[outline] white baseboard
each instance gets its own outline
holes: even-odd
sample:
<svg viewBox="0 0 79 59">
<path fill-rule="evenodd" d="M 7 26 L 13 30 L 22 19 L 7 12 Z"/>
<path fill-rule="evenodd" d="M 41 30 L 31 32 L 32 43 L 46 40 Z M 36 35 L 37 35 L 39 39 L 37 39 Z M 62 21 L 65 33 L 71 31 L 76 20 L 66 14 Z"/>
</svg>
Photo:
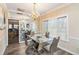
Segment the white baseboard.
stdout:
<svg viewBox="0 0 79 59">
<path fill-rule="evenodd" d="M 79 54 L 76 53 L 66 49 L 60 46 L 57 47 L 65 51 L 75 55 L 79 55 Z"/>
</svg>

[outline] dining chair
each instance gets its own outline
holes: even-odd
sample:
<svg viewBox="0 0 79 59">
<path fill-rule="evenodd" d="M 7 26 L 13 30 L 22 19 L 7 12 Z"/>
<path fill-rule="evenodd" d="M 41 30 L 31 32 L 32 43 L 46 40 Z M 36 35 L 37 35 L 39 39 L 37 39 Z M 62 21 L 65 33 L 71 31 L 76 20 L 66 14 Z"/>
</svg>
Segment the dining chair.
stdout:
<svg viewBox="0 0 79 59">
<path fill-rule="evenodd" d="M 50 54 L 52 54 L 57 50 L 57 46 L 60 39 L 60 37 L 56 38 L 54 36 L 53 41 L 50 47 Z"/>
<path fill-rule="evenodd" d="M 37 51 L 39 43 L 33 40 L 30 40 L 29 43 L 28 47 L 26 51 L 27 54 L 33 55 L 38 54 L 38 49 Z"/>
</svg>

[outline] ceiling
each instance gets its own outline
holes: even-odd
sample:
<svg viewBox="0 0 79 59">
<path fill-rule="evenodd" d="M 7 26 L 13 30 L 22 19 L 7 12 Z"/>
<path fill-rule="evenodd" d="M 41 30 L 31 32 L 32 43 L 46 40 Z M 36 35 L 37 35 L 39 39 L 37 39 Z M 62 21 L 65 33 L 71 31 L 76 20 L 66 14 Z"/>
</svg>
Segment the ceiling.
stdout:
<svg viewBox="0 0 79 59">
<path fill-rule="evenodd" d="M 7 6 L 10 12 L 12 10 L 17 11 L 17 8 L 19 8 L 23 10 L 28 14 L 31 14 L 32 12 L 33 7 L 33 3 L 6 3 Z M 59 6 L 63 4 L 61 3 L 37 3 L 36 5 L 36 9 L 37 11 L 40 15 L 46 13 L 46 12 Z"/>
</svg>

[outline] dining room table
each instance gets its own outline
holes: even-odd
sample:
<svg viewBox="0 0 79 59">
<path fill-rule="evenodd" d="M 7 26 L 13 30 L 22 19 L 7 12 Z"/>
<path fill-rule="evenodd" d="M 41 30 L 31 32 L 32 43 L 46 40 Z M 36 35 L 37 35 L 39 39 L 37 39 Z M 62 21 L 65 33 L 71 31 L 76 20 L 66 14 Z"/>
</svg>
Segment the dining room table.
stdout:
<svg viewBox="0 0 79 59">
<path fill-rule="evenodd" d="M 53 40 L 53 38 L 49 37 L 50 38 L 46 38 L 44 35 L 36 34 L 34 36 L 28 35 L 28 36 L 30 39 L 35 41 L 39 43 L 38 50 L 39 52 L 44 46 L 48 51 Z M 46 48 L 46 46 L 47 46 L 47 47 Z"/>
</svg>

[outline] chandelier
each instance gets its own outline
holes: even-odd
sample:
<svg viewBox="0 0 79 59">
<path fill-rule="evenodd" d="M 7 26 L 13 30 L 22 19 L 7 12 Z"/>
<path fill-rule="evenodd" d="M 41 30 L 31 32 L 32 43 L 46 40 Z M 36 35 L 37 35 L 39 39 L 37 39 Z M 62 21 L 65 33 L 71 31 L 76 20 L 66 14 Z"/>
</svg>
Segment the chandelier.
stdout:
<svg viewBox="0 0 79 59">
<path fill-rule="evenodd" d="M 36 3 L 33 3 L 33 7 L 32 14 L 32 19 L 35 20 L 37 20 L 35 19 L 39 16 L 38 15 L 36 8 Z"/>
</svg>

